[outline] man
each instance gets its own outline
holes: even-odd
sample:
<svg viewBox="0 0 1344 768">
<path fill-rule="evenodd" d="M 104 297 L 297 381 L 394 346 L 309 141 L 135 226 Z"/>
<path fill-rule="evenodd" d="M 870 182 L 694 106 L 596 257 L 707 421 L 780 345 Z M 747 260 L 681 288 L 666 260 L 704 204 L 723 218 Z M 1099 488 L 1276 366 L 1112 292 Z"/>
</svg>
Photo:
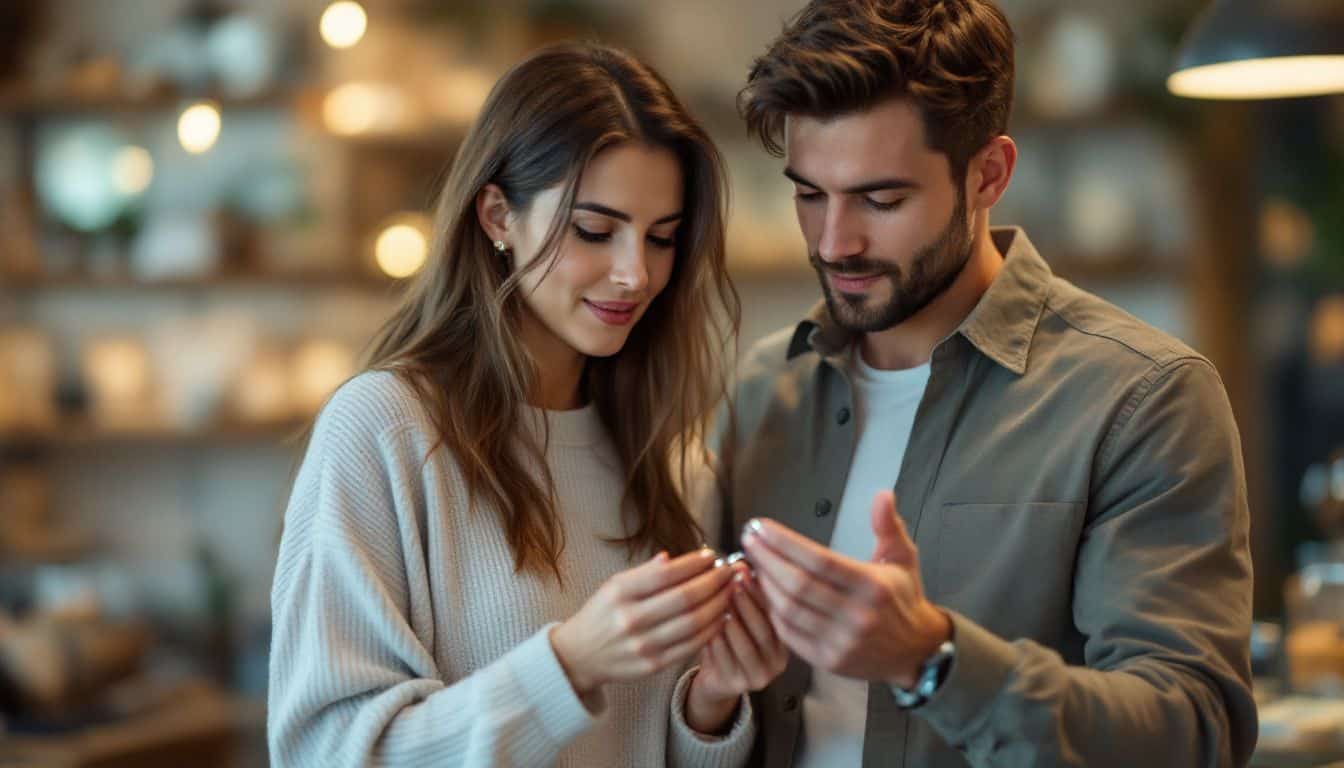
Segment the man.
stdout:
<svg viewBox="0 0 1344 768">
<path fill-rule="evenodd" d="M 762 342 L 746 357 L 733 412 L 716 439 L 725 481 L 726 547 L 739 536 L 767 598 L 775 627 L 795 656 L 786 672 L 756 698 L 762 730 L 754 759 L 765 766 L 1221 766 L 1247 763 L 1257 735 L 1247 652 L 1252 603 L 1247 504 L 1237 431 L 1219 377 L 1209 362 L 1186 346 L 1054 276 L 1022 230 L 989 228 L 989 212 L 1007 190 L 1017 152 L 1006 132 L 1014 77 L 1012 31 L 991 0 L 813 0 L 754 65 L 740 103 L 749 128 L 787 161 L 800 223 L 825 299 L 802 323 Z"/>
</svg>

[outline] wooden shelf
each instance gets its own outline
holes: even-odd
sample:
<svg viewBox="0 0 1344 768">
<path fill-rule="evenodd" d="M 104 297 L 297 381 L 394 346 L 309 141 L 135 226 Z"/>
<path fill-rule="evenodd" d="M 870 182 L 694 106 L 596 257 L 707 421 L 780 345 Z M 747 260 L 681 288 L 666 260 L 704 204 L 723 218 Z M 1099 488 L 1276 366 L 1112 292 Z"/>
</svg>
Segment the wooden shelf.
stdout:
<svg viewBox="0 0 1344 768">
<path fill-rule="evenodd" d="M 129 277 L 56 276 L 0 275 L 0 291 L 155 291 L 246 290 L 262 289 L 271 290 L 330 290 L 334 289 L 395 293 L 405 282 L 376 275 L 346 272 L 296 272 L 267 274 L 224 274 L 199 278 L 155 280 L 141 280 Z"/>
<path fill-rule="evenodd" d="M 222 423 L 200 428 L 186 429 L 164 426 L 103 427 L 86 423 L 63 425 L 47 429 L 33 430 L 0 431 L 0 456 L 7 449 L 23 450 L 61 448 L 120 446 L 208 447 L 236 444 L 254 445 L 258 443 L 288 444 L 291 439 L 298 437 L 307 425 L 306 421 L 294 420 L 277 423 L 248 424 L 242 423 Z"/>
<path fill-rule="evenodd" d="M 29 118 L 60 117 L 112 112 L 123 113 L 148 113 L 175 110 L 189 103 L 205 100 L 213 102 L 225 110 L 240 110 L 286 108 L 298 103 L 303 91 L 295 89 L 267 91 L 254 96 L 241 98 L 215 93 L 190 94 L 171 90 L 161 90 L 141 95 L 122 93 L 76 94 L 46 94 L 23 89 L 0 89 L 0 117 Z"/>
<path fill-rule="evenodd" d="M 1071 255 L 1060 259 L 1046 259 L 1052 271 L 1058 276 L 1071 282 L 1086 283 L 1103 283 L 1155 281 L 1171 282 L 1184 279 L 1187 273 L 1185 266 L 1174 258 L 1161 258 L 1155 255 L 1134 255 L 1114 258 Z"/>
</svg>

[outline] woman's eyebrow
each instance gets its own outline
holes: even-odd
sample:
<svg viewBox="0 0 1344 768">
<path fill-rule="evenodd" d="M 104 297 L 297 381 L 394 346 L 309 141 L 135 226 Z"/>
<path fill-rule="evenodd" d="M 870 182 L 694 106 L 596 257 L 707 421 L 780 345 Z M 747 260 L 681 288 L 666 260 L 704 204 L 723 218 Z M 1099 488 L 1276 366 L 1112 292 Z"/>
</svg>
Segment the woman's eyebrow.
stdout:
<svg viewBox="0 0 1344 768">
<path fill-rule="evenodd" d="M 627 213 L 597 203 L 585 202 L 574 203 L 573 209 L 593 212 L 623 221 L 628 223 L 632 221 L 632 217 Z M 655 225 L 672 222 L 682 218 L 683 213 L 679 211 L 660 218 L 653 222 Z"/>
</svg>

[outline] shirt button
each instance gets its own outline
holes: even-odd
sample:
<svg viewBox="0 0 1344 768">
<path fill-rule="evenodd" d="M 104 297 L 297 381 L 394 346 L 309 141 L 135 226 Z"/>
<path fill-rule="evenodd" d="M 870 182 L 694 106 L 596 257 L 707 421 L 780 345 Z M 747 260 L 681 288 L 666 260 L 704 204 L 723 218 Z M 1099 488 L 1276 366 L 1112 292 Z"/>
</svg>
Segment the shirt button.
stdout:
<svg viewBox="0 0 1344 768">
<path fill-rule="evenodd" d="M 832 509 L 832 503 L 826 498 L 818 500 L 814 508 L 815 515 L 820 518 L 828 516 Z"/>
<path fill-rule="evenodd" d="M 787 695 L 782 702 L 782 709 L 786 712 L 791 712 L 797 709 L 798 705 L 798 697 L 794 695 Z"/>
<path fill-rule="evenodd" d="M 848 407 L 841 407 L 836 414 L 836 420 L 838 424 L 843 425 L 847 424 L 850 421 L 852 414 Z"/>
</svg>

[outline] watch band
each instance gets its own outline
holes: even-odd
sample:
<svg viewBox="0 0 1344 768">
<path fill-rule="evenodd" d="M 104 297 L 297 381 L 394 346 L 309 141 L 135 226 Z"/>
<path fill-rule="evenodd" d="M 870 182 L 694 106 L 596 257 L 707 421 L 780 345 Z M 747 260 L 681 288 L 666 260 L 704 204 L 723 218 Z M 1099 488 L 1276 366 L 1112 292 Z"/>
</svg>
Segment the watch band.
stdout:
<svg viewBox="0 0 1344 768">
<path fill-rule="evenodd" d="M 909 690 L 895 685 L 890 686 L 897 706 L 903 709 L 913 709 L 927 702 L 941 686 L 948 674 L 955 656 L 955 644 L 950 640 L 942 643 L 924 663 L 914 684 Z"/>
</svg>

